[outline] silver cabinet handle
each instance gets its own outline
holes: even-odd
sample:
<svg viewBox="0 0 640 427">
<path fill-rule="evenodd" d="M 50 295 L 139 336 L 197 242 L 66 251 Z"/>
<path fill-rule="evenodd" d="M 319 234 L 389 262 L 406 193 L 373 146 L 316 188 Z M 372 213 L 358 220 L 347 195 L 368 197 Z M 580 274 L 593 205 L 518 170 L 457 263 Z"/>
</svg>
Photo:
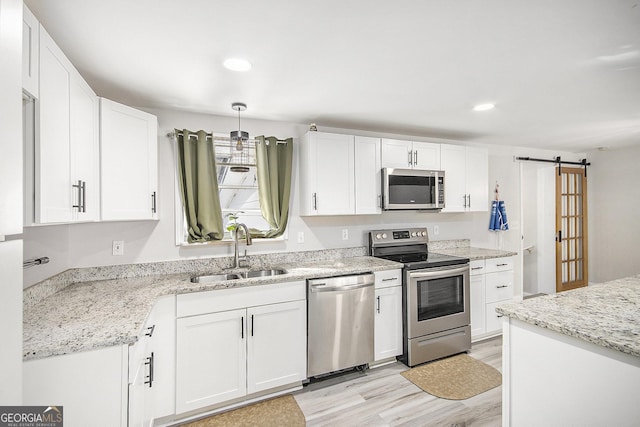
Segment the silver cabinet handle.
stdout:
<svg viewBox="0 0 640 427">
<path fill-rule="evenodd" d="M 78 179 L 77 184 L 73 184 L 72 187 L 77 189 L 77 199 L 78 201 L 76 205 L 72 205 L 73 208 L 77 208 L 79 212 L 86 212 L 86 182 Z"/>
<path fill-rule="evenodd" d="M 496 264 L 497 267 L 503 267 L 509 265 L 506 263 L 499 263 L 501 264 Z"/>
<path fill-rule="evenodd" d="M 152 198 L 152 213 L 156 213 L 157 211 L 156 201 L 157 195 L 156 197 L 156 192 L 154 191 L 151 196 Z"/>
<path fill-rule="evenodd" d="M 480 270 L 484 268 L 485 267 L 472 267 L 471 270 Z"/>
<path fill-rule="evenodd" d="M 317 210 L 317 193 L 313 193 L 312 196 L 312 206 L 313 210 Z"/>
<path fill-rule="evenodd" d="M 414 150 L 414 166 L 417 166 L 418 165 L 418 161 L 417 154 L 418 154 L 417 150 Z"/>
<path fill-rule="evenodd" d="M 498 289 L 502 288 L 506 288 L 509 286 L 507 285 L 499 285 L 495 287 Z"/>
<path fill-rule="evenodd" d="M 468 207 L 471 207 L 471 196 L 472 195 L 468 194 Z"/>
<path fill-rule="evenodd" d="M 411 166 L 413 165 L 412 160 L 412 152 L 410 149 L 408 152 L 408 165 Z"/>
<path fill-rule="evenodd" d="M 467 206 L 467 199 L 466 195 L 467 194 L 463 195 L 463 203 L 464 203 L 463 207 L 466 208 Z"/>
<path fill-rule="evenodd" d="M 382 279 L 383 282 L 388 281 L 394 281 L 399 279 L 396 277 L 392 277 L 390 278 L 386 278 Z"/>
<path fill-rule="evenodd" d="M 150 337 L 152 337 L 153 334 L 155 329 L 155 324 L 147 328 L 147 333 L 146 331 L 145 336 Z"/>
<path fill-rule="evenodd" d="M 382 206 L 382 196 L 379 194 L 377 197 L 378 201 L 377 206 L 381 208 Z"/>
<path fill-rule="evenodd" d="M 380 313 L 380 296 L 377 296 L 377 313 Z"/>
<path fill-rule="evenodd" d="M 241 319 L 241 339 L 244 339 L 244 316 L 242 316 Z"/>
<path fill-rule="evenodd" d="M 145 365 L 149 366 L 149 373 L 146 377 L 146 381 L 143 383 L 149 385 L 149 388 L 151 388 L 154 380 L 154 352 L 151 352 L 150 356 L 145 359 L 147 359 L 145 363 Z"/>
</svg>

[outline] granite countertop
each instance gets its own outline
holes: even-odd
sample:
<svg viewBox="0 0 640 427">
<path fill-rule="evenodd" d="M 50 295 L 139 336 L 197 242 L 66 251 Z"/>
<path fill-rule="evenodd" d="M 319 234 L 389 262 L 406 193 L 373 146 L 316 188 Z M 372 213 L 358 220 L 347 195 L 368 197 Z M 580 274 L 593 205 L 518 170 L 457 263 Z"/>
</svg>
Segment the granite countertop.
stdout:
<svg viewBox="0 0 640 427">
<path fill-rule="evenodd" d="M 495 258 L 508 257 L 517 255 L 516 252 L 494 249 L 479 248 L 470 246 L 450 248 L 439 248 L 430 246 L 430 250 L 434 252 L 446 255 L 468 258 L 472 261 L 475 260 L 481 260 Z"/>
<path fill-rule="evenodd" d="M 581 339 L 588 342 L 635 356 L 640 358 L 640 275 L 550 295 L 537 297 L 519 302 L 498 305 L 496 312 L 527 323 Z"/>
<path fill-rule="evenodd" d="M 286 274 L 275 276 L 232 280 L 208 283 L 191 283 L 189 279 L 193 274 L 183 272 L 175 274 L 150 275 L 142 277 L 129 277 L 103 280 L 83 281 L 71 284 L 37 302 L 25 304 L 23 320 L 23 359 L 28 360 L 72 353 L 112 346 L 135 343 L 142 327 L 156 299 L 162 296 L 246 286 L 254 286 L 332 276 L 402 268 L 402 264 L 368 256 L 358 256 L 341 259 L 277 264 L 287 270 Z"/>
</svg>

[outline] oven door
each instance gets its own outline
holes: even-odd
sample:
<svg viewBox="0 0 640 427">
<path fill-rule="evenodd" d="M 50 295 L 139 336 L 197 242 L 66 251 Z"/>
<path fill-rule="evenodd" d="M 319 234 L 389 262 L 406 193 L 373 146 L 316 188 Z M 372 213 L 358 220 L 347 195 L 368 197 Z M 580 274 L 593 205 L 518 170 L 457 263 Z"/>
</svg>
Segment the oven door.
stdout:
<svg viewBox="0 0 640 427">
<path fill-rule="evenodd" d="M 418 270 L 409 270 L 405 272 L 405 299 L 406 303 L 405 310 L 407 325 L 406 337 L 410 339 L 455 328 L 470 325 L 470 301 L 469 264 L 442 267 L 437 267 Z"/>
</svg>

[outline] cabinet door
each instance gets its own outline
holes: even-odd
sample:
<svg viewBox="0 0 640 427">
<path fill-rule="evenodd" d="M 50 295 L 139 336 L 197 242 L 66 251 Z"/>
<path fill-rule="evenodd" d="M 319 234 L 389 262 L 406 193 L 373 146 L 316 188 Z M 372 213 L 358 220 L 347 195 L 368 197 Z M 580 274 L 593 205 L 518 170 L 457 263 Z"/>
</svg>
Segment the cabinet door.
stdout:
<svg viewBox="0 0 640 427">
<path fill-rule="evenodd" d="M 415 169 L 440 170 L 441 162 L 441 151 L 440 144 L 433 143 L 419 142 L 413 141 L 413 166 Z"/>
<path fill-rule="evenodd" d="M 376 305 L 374 325 L 375 330 L 374 339 L 374 360 L 376 361 L 402 354 L 402 286 L 395 286 L 387 288 L 376 289 L 375 293 L 376 299 Z"/>
<path fill-rule="evenodd" d="M 310 188 L 312 203 L 312 214 L 319 215 L 342 215 L 355 214 L 354 167 L 354 151 L 353 136 L 315 132 L 307 133 L 309 140 L 309 156 L 306 160 L 307 169 L 301 172 L 310 175 Z"/>
<path fill-rule="evenodd" d="M 249 394 L 293 383 L 306 378 L 306 349 L 306 300 L 247 308 L 247 333 L 249 338 L 247 345 L 247 390 Z"/>
<path fill-rule="evenodd" d="M 101 97 L 100 104 L 101 130 L 100 135 L 101 165 L 101 211 L 103 220 L 126 220 L 157 219 L 157 117 Z"/>
<path fill-rule="evenodd" d="M 23 362 L 23 405 L 42 405 L 51 402 L 64 407 L 64 426 L 127 426 L 127 390 L 128 386 L 127 375 L 127 345 L 122 345 L 28 361 Z"/>
<path fill-rule="evenodd" d="M 71 73 L 70 80 L 70 171 L 71 184 L 82 187 L 74 187 L 72 194 L 73 205 L 83 207 L 73 209 L 73 219 L 77 221 L 98 221 L 100 216 L 99 205 L 100 198 L 99 173 L 99 110 L 98 97 L 79 74 Z"/>
<path fill-rule="evenodd" d="M 466 192 L 466 151 L 464 146 L 460 146 L 441 144 L 441 169 L 445 171 L 445 207 L 441 212 L 462 212 L 466 210 L 467 201 Z"/>
<path fill-rule="evenodd" d="M 486 330 L 487 334 L 492 333 L 497 333 L 501 332 L 502 328 L 502 319 L 503 315 L 498 314 L 495 310 L 496 307 L 502 303 L 504 303 L 504 301 L 500 302 L 486 303 Z"/>
<path fill-rule="evenodd" d="M 70 178 L 70 148 L 69 144 L 70 134 L 70 75 L 71 65 L 62 52 L 44 29 L 40 27 L 40 59 L 39 118 L 39 128 L 36 140 L 36 222 L 43 223 L 70 222 L 72 218 L 72 196 L 73 190 Z"/>
<path fill-rule="evenodd" d="M 22 88 L 36 99 L 39 95 L 38 91 L 39 81 L 38 83 L 39 61 L 39 22 L 27 7 L 23 4 L 23 10 L 22 55 Z"/>
<path fill-rule="evenodd" d="M 23 160 L 20 99 L 21 95 L 21 80 L 20 59 L 21 51 L 19 22 L 14 23 L 20 15 L 22 2 L 0 2 L 0 50 L 1 54 L 0 77 L 0 117 L 2 121 L 2 137 L 0 144 L 0 241 L 4 240 L 4 235 L 21 234 L 23 230 L 22 212 L 23 200 Z M 0 295 L 15 295 L 10 291 L 19 283 L 7 283 L 2 284 L 4 289 L 0 291 Z M 6 393 L 0 392 L 0 396 L 12 396 L 19 393 L 18 387 Z M 4 305 L 13 306 L 15 299 L 2 300 Z M 0 375 L 11 370 L 12 366 L 0 368 Z M 4 310 L 9 319 L 14 319 L 12 310 Z M 12 265 L 7 261 L 2 259 L 3 267 Z M 14 326 L 12 321 L 11 324 L 2 326 L 11 330 Z M 3 343 L 3 347 L 8 343 Z"/>
<path fill-rule="evenodd" d="M 470 276 L 470 301 L 471 331 L 472 339 L 477 336 L 483 334 L 485 331 L 485 274 L 476 274 Z"/>
<path fill-rule="evenodd" d="M 177 319 L 176 378 L 176 414 L 201 408 L 246 395 L 246 309 L 236 310 Z"/>
<path fill-rule="evenodd" d="M 382 167 L 391 168 L 411 168 L 413 164 L 412 142 L 410 141 L 390 139 L 382 139 Z"/>
<path fill-rule="evenodd" d="M 355 170 L 355 214 L 381 214 L 381 156 L 380 139 L 366 137 L 356 136 L 354 142 L 355 162 L 354 166 Z"/>
<path fill-rule="evenodd" d="M 489 205 L 488 170 L 488 150 L 484 148 L 466 147 L 466 191 L 469 195 L 468 202 L 468 211 L 488 211 Z"/>
</svg>

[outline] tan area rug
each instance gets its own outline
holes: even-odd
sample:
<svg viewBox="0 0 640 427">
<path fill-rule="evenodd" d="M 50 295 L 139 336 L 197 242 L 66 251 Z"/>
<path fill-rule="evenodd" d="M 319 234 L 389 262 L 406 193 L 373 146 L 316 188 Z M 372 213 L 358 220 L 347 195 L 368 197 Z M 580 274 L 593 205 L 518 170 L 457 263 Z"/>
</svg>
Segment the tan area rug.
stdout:
<svg viewBox="0 0 640 427">
<path fill-rule="evenodd" d="M 453 400 L 463 400 L 484 392 L 501 385 L 502 379 L 500 372 L 488 365 L 465 354 L 455 356 L 422 365 L 408 370 L 400 374 L 426 392 L 437 397 Z"/>
<path fill-rule="evenodd" d="M 201 427 L 226 426 L 230 427 L 245 426 L 301 426 L 305 426 L 305 417 L 297 403 L 292 395 L 287 395 L 260 402 L 219 414 L 183 425 L 182 427 Z"/>
</svg>

